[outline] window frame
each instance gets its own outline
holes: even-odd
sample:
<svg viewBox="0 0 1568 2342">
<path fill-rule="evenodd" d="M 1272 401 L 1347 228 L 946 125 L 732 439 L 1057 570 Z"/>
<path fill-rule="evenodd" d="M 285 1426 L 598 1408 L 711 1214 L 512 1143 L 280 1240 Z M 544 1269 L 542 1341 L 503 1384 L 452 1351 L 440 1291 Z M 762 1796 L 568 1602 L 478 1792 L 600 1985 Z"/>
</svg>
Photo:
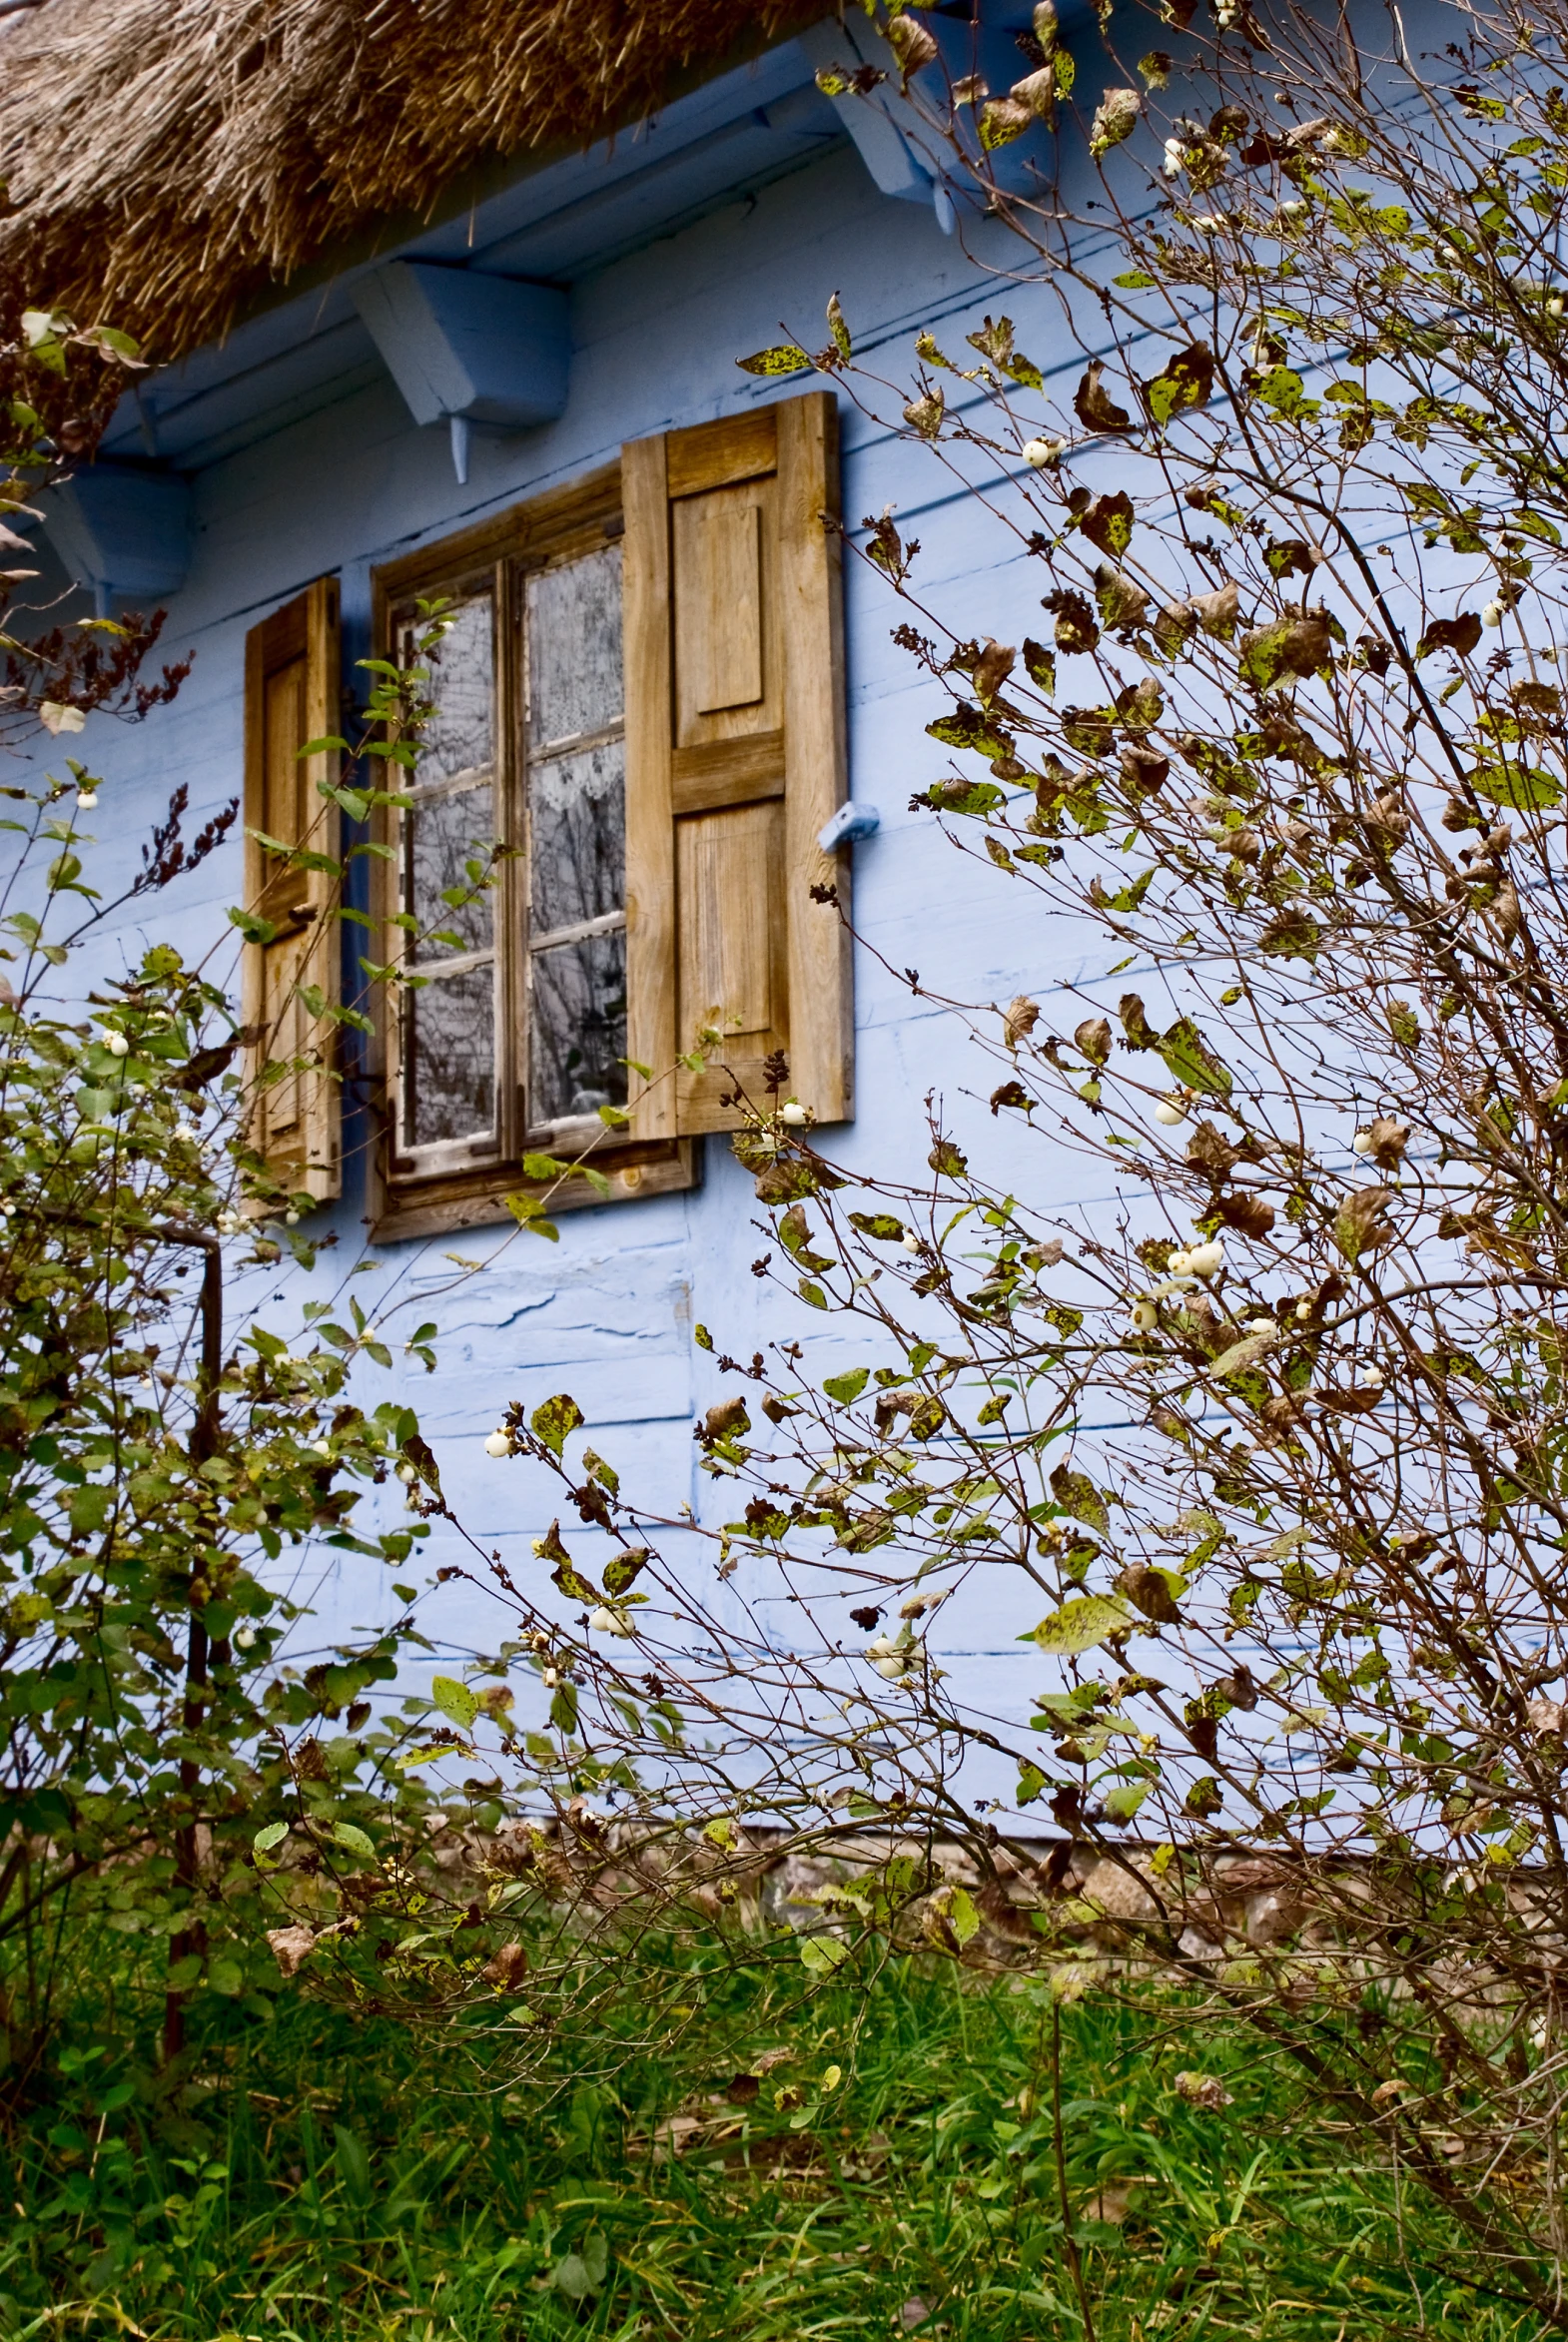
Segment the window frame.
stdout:
<svg viewBox="0 0 1568 2342">
<path fill-rule="evenodd" d="M 506 1194 L 540 1189 L 523 1175 L 521 1158 L 535 1149 L 573 1158 L 597 1135 L 591 1158 L 616 1199 L 691 1187 L 701 1174 L 699 1142 L 612 1136 L 595 1117 L 554 1124 L 548 1138 L 527 1128 L 527 983 L 530 958 L 526 802 L 529 745 L 526 737 L 523 616 L 529 571 L 591 552 L 623 535 L 621 471 L 618 461 L 372 569 L 375 654 L 394 658 L 397 630 L 417 596 L 487 587 L 493 597 L 494 681 L 493 781 L 497 837 L 507 848 L 492 891 L 498 1059 L 494 1149 L 480 1156 L 469 1141 L 420 1150 L 423 1162 L 397 1157 L 397 1084 L 400 1079 L 400 998 L 395 988 L 381 988 L 370 1062 L 378 1135 L 372 1151 L 370 1216 L 376 1237 L 414 1236 L 507 1220 Z M 372 857 L 373 952 L 394 961 L 406 940 L 390 919 L 400 905 L 401 816 L 381 808 L 371 832 L 380 851 Z M 606 1199 L 580 1175 L 563 1183 L 551 1196 L 551 1211 L 586 1206 Z"/>
</svg>

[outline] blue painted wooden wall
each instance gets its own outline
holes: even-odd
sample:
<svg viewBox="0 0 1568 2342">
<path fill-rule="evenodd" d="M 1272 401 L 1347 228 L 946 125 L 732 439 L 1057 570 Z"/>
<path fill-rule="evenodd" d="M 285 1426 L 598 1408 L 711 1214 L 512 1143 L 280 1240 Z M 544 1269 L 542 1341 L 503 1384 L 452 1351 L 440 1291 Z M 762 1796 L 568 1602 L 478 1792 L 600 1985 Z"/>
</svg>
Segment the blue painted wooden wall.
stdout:
<svg viewBox="0 0 1568 2342">
<path fill-rule="evenodd" d="M 416 429 L 391 380 L 360 353 L 309 412 L 202 469 L 194 480 L 194 552 L 187 584 L 170 608 L 168 645 L 196 657 L 178 704 L 136 729 L 99 724 L 73 746 L 101 768 L 99 884 L 128 867 L 175 782 L 189 785 L 196 822 L 240 792 L 245 629 L 323 570 L 339 570 L 350 649 L 367 648 L 371 565 L 607 460 L 623 439 L 728 413 L 768 394 L 733 363 L 789 326 L 814 344 L 834 290 L 872 367 L 907 383 L 919 326 L 956 350 L 984 311 L 1010 310 L 1022 345 L 1050 370 L 1079 371 L 1055 297 L 997 284 L 982 264 L 1014 257 L 995 229 L 944 238 L 929 209 L 878 196 L 853 149 L 839 142 L 806 166 L 572 283 L 570 395 L 560 420 L 530 431 L 474 438 L 468 486 L 456 486 L 443 429 Z M 481 1444 L 506 1402 L 570 1390 L 625 1483 L 663 1507 L 723 1519 L 727 1498 L 696 1472 L 691 1418 L 719 1394 L 714 1364 L 692 1342 L 694 1320 L 737 1355 L 784 1334 L 804 1339 L 813 1378 L 863 1354 L 818 1315 L 750 1275 L 759 1248 L 751 1180 L 713 1140 L 697 1191 L 563 1214 L 558 1246 L 516 1235 L 484 1274 L 458 1283 L 445 1253 L 488 1250 L 480 1234 L 376 1249 L 383 1271 L 353 1279 L 393 1340 L 427 1315 L 440 1321 L 440 1370 L 369 1378 L 373 1395 L 407 1385 L 460 1514 L 525 1583 L 537 1577 L 527 1541 L 547 1526 L 549 1496 L 521 1464 L 489 1461 Z M 882 809 L 881 833 L 855 849 L 855 916 L 867 942 L 895 968 L 917 967 L 935 990 L 980 999 L 1041 998 L 1105 956 L 1085 935 L 1043 916 L 1036 895 L 945 844 L 933 816 L 906 805 L 947 763 L 922 728 L 942 702 L 888 638 L 900 613 L 882 579 L 858 562 L 846 573 L 852 793 Z M 924 1095 L 936 1089 L 977 1164 L 1043 1204 L 1075 1197 L 1083 1173 L 1052 1139 L 1010 1135 L 983 1104 L 993 1081 L 955 1023 L 890 978 L 868 948 L 856 958 L 858 1120 L 831 1143 L 847 1165 L 908 1170 L 925 1159 Z M 922 539 L 925 587 L 970 632 L 1015 642 L 1040 619 L 1043 574 L 956 487 L 935 456 L 874 426 L 844 402 L 844 500 L 851 521 L 892 504 L 902 529 Z M 940 1640 L 960 1693 L 1022 1720 L 1043 1664 L 1015 1643 L 1039 1609 L 1028 1589 L 980 1576 L 944 1619 Z M 100 966 L 117 968 L 155 933 L 234 971 L 226 908 L 242 891 L 238 834 L 226 852 L 102 940 Z M 369 1566 L 315 1553 L 301 1573 L 324 1639 L 392 1616 L 393 1597 Z M 511 1628 L 507 1612 L 450 1586 L 429 1615 L 444 1642 L 493 1648 Z M 361 1198 L 352 1192 L 332 1215 L 340 1237 L 315 1279 L 326 1290 L 366 1247 Z M 283 1332 L 306 1287 L 249 1275 L 235 1295 L 265 1305 Z M 975 1774 L 973 1795 L 1012 1784 Z"/>
</svg>

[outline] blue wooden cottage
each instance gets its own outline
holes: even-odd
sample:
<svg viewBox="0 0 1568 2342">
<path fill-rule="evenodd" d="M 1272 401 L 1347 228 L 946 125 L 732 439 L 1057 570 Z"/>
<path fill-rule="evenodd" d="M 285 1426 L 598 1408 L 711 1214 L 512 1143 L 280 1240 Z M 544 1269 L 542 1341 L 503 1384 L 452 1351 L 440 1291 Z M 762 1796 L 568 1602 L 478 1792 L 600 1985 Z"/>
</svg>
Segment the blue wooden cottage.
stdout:
<svg viewBox="0 0 1568 2342">
<path fill-rule="evenodd" d="M 816 346 L 830 295 L 890 387 L 911 382 L 920 327 L 954 344 L 1004 306 L 1046 372 L 1080 366 L 1053 300 L 997 281 L 1018 255 L 943 165 L 889 79 L 868 97 L 823 95 L 819 70 L 890 62 L 867 23 L 759 0 L 633 14 L 614 3 L 360 6 L 355 0 L 46 0 L 0 19 L 0 171 L 11 187 L 0 258 L 29 273 L 30 295 L 140 332 L 156 362 L 118 411 L 95 464 L 56 496 L 46 530 L 50 581 L 110 607 L 167 605 L 169 645 L 195 659 L 179 699 L 136 730 L 90 729 L 82 750 L 103 774 L 102 851 L 130 857 L 179 782 L 200 819 L 241 798 L 246 829 L 305 839 L 326 821 L 301 741 L 340 729 L 365 685 L 357 661 L 398 653 L 429 596 L 454 608 L 417 795 L 360 925 L 340 925 L 241 835 L 146 916 L 231 972 L 285 1056 L 316 1045 L 301 985 L 357 995 L 362 954 L 397 951 L 481 839 L 512 847 L 495 886 L 422 950 L 426 978 L 336 1081 L 304 1075 L 267 1095 L 267 1155 L 339 1238 L 321 1273 L 375 1260 L 355 1286 L 392 1336 L 427 1317 L 441 1325 L 437 1374 L 409 1383 L 459 1509 L 498 1548 L 542 1529 L 482 1444 L 506 1401 L 570 1389 L 624 1476 L 669 1510 L 707 1504 L 688 1425 L 716 1391 L 694 1324 L 738 1355 L 789 1334 L 819 1377 L 840 1363 L 829 1323 L 757 1279 L 753 1183 L 728 1151 L 728 1074 L 666 1071 L 716 1012 L 744 1080 L 780 1049 L 829 1152 L 853 1168 L 923 1161 L 927 1092 L 986 1127 L 988 1159 L 1008 1178 L 1007 1137 L 976 1103 L 964 1033 L 902 981 L 916 967 L 938 993 L 1004 1001 L 1076 973 L 1079 939 L 1043 928 L 1035 898 L 960 857 L 909 799 L 942 769 L 931 690 L 888 637 L 900 613 L 881 578 L 822 525 L 893 510 L 973 634 L 1018 640 L 1040 586 L 937 458 L 817 377 L 761 381 L 735 362 L 787 332 Z M 529 1154 L 571 1155 L 591 1135 L 609 1198 L 581 1179 L 557 1202 L 558 1244 L 516 1233 L 504 1197 L 526 1185 Z M 1019 1623 L 973 1607 L 946 1630 L 960 1686 L 1004 1698 Z M 1021 0 L 987 0 L 986 22 L 932 15 L 957 69 L 1017 77 Z M 391 1594 L 357 1577 L 314 1590 L 326 1630 L 372 1621 Z M 1090 172 L 1074 137 L 1041 131 L 1009 151 L 1009 168 Z M 1071 1190 L 1073 1167 L 1037 1148 L 1015 1172 L 1042 1201 Z M 226 913 L 265 899 L 277 940 L 240 952 Z M 811 891 L 832 881 L 862 942 Z M 494 1639 L 453 1604 L 453 1638 Z M 625 1104 L 629 1128 L 607 1135 L 598 1108 Z M 102 948 L 124 960 L 142 938 L 128 927 Z"/>
</svg>

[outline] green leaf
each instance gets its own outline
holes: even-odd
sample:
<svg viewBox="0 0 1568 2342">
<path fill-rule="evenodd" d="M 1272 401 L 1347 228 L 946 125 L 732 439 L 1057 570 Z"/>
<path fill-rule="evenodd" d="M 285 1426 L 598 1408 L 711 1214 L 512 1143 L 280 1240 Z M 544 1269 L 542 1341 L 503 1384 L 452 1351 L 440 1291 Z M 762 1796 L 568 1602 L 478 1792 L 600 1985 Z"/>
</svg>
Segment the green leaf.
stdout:
<svg viewBox="0 0 1568 2342">
<path fill-rule="evenodd" d="M 981 1925 L 980 1916 L 969 1893 L 962 1887 L 954 1887 L 946 1904 L 944 1916 L 961 1948 L 967 1946 L 978 1933 Z"/>
<path fill-rule="evenodd" d="M 430 1684 L 430 1697 L 438 1710 L 463 1731 L 470 1730 L 478 1714 L 479 1702 L 471 1690 L 457 1680 L 444 1675 L 434 1675 Z"/>
<path fill-rule="evenodd" d="M 906 1231 L 904 1223 L 895 1216 L 887 1213 L 870 1213 L 851 1211 L 848 1216 L 852 1225 L 865 1235 L 883 1241 L 901 1241 Z"/>
<path fill-rule="evenodd" d="M 1180 412 L 1206 404 L 1211 394 L 1214 376 L 1214 359 L 1207 343 L 1196 342 L 1176 354 L 1156 377 L 1141 386 L 1147 410 L 1157 428 L 1163 427 Z"/>
<path fill-rule="evenodd" d="M 1106 1793 L 1103 1802 L 1107 1814 L 1116 1820 L 1129 1821 L 1135 1816 L 1150 1795 L 1152 1783 L 1142 1782 L 1117 1785 Z"/>
<path fill-rule="evenodd" d="M 1539 811 L 1552 809 L 1562 802 L 1562 789 L 1557 780 L 1544 769 L 1525 766 L 1496 764 L 1477 767 L 1468 776 L 1477 793 L 1492 803 L 1520 811 Z"/>
<path fill-rule="evenodd" d="M 927 734 L 945 745 L 974 751 L 993 761 L 1011 754 L 1016 744 L 1012 735 L 968 702 L 961 702 L 951 714 L 935 719 L 925 727 Z M 984 810 L 1001 800 L 1002 792 L 986 784 L 977 784 L 974 794 L 981 800 L 973 808 L 963 804 L 958 810 Z"/>
<path fill-rule="evenodd" d="M 1331 635 L 1326 611 L 1318 610 L 1303 616 L 1284 619 L 1254 629 L 1242 638 L 1239 662 L 1242 678 L 1263 692 L 1272 688 L 1281 678 L 1292 676 L 1308 677 L 1327 667 L 1331 654 Z"/>
<path fill-rule="evenodd" d="M 826 1378 L 822 1386 L 825 1394 L 839 1404 L 850 1404 L 861 1395 L 869 1379 L 869 1368 L 858 1367 L 840 1374 Z"/>
<path fill-rule="evenodd" d="M 812 361 L 808 353 L 798 345 L 785 344 L 770 347 L 736 363 L 741 370 L 760 377 L 779 377 L 812 370 Z"/>
<path fill-rule="evenodd" d="M 258 1854 L 264 1855 L 283 1842 L 289 1835 L 289 1824 L 280 1821 L 266 1826 L 257 1832 L 253 1840 L 253 1850 Z"/>
<path fill-rule="evenodd" d="M 85 1535 L 102 1528 L 108 1519 L 114 1492 L 108 1483 L 89 1483 L 71 1489 L 68 1499 L 68 1510 L 73 1533 Z"/>
<path fill-rule="evenodd" d="M 814 1935 L 802 1938 L 800 1949 L 801 1963 L 812 1976 L 824 1977 L 840 1967 L 848 1956 L 848 1947 L 838 1938 L 827 1935 Z"/>
<path fill-rule="evenodd" d="M 1075 1656 L 1126 1631 L 1135 1618 L 1130 1606 L 1118 1598 L 1109 1596 L 1087 1596 L 1073 1599 L 1041 1623 L 1026 1640 L 1034 1640 L 1042 1650 L 1063 1657 Z"/>
<path fill-rule="evenodd" d="M 619 1555 L 608 1562 L 603 1573 L 605 1591 L 612 1597 L 619 1598 L 626 1594 L 651 1558 L 650 1552 L 644 1548 Z"/>
<path fill-rule="evenodd" d="M 367 1860 L 376 1861 L 376 1849 L 374 1843 L 365 1831 L 356 1825 L 339 1820 L 334 1826 L 333 1837 L 335 1842 L 349 1852 Z"/>
<path fill-rule="evenodd" d="M 1181 1085 L 1205 1095 L 1228 1096 L 1233 1080 L 1228 1071 L 1209 1051 L 1200 1033 L 1190 1019 L 1183 1018 L 1166 1032 L 1159 1044 L 1159 1052 L 1171 1073 Z"/>
<path fill-rule="evenodd" d="M 525 1230 L 551 1240 L 558 1240 L 558 1229 L 546 1215 L 540 1198 L 528 1191 L 515 1191 L 506 1194 L 503 1199 L 507 1207 Z"/>
<path fill-rule="evenodd" d="M 1303 378 L 1291 368 L 1281 365 L 1269 369 L 1252 387 L 1254 396 L 1284 419 L 1309 419 L 1319 411 L 1319 401 L 1305 397 Z"/>
<path fill-rule="evenodd" d="M 558 1394 L 541 1403 L 530 1418 L 530 1425 L 535 1435 L 550 1452 L 560 1458 L 566 1437 L 584 1423 L 584 1416 L 574 1400 L 567 1394 Z"/>
<path fill-rule="evenodd" d="M 590 1447 L 584 1450 L 581 1461 L 583 1470 L 588 1477 L 599 1482 L 611 1495 L 617 1494 L 620 1485 L 618 1471 Z"/>
<path fill-rule="evenodd" d="M 1124 490 L 1089 497 L 1078 513 L 1076 524 L 1079 530 L 1102 551 L 1119 556 L 1129 548 L 1135 524 L 1135 510 L 1132 499 Z"/>
<path fill-rule="evenodd" d="M 593 1584 L 577 1570 L 560 1537 L 558 1521 L 553 1521 L 543 1538 L 532 1540 L 535 1556 L 554 1564 L 551 1574 L 552 1581 L 568 1600 L 580 1603 L 590 1609 L 598 1605 L 601 1598 Z"/>
<path fill-rule="evenodd" d="M 1086 1474 L 1072 1470 L 1060 1463 L 1051 1474 L 1051 1487 L 1056 1501 L 1067 1514 L 1090 1525 L 1104 1535 L 1109 1534 L 1109 1517 L 1106 1501 Z"/>
</svg>

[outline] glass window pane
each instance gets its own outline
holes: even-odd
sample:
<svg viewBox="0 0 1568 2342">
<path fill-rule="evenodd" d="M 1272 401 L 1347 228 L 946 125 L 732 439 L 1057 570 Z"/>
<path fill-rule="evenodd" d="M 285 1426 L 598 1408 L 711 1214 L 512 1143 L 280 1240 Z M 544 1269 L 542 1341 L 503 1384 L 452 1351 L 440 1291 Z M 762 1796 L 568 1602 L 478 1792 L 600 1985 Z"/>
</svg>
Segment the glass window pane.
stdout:
<svg viewBox="0 0 1568 2342">
<path fill-rule="evenodd" d="M 491 596 L 483 593 L 457 605 L 451 615 L 450 629 L 431 658 L 429 694 L 437 709 L 424 728 L 415 782 L 424 785 L 490 769 L 493 750 L 493 656 Z"/>
<path fill-rule="evenodd" d="M 621 603 L 621 548 L 614 542 L 575 561 L 534 573 L 527 584 L 529 738 L 537 746 L 600 730 L 620 721 L 624 704 Z"/>
<path fill-rule="evenodd" d="M 447 1141 L 488 1137 L 494 1130 L 494 973 L 490 965 L 429 982 L 406 995 L 404 1079 L 405 1145 L 420 1147 Z"/>
<path fill-rule="evenodd" d="M 455 951 L 487 949 L 491 940 L 493 894 L 488 888 L 467 903 L 454 907 L 440 900 L 445 890 L 473 885 L 465 865 L 474 861 L 489 869 L 488 855 L 494 843 L 494 786 L 489 784 L 419 802 L 404 815 L 404 908 L 419 921 L 419 933 L 409 937 L 410 956 L 421 962 L 448 957 Z M 432 933 L 454 934 L 460 943 L 436 943 Z"/>
<path fill-rule="evenodd" d="M 535 1126 L 593 1112 L 602 1104 L 624 1104 L 626 1097 L 626 1018 L 624 933 L 615 932 L 533 954 L 531 961 L 530 1120 Z"/>
<path fill-rule="evenodd" d="M 624 742 L 619 740 L 532 767 L 529 780 L 530 806 L 531 917 L 535 933 L 553 931 L 621 909 L 624 889 Z"/>
</svg>

